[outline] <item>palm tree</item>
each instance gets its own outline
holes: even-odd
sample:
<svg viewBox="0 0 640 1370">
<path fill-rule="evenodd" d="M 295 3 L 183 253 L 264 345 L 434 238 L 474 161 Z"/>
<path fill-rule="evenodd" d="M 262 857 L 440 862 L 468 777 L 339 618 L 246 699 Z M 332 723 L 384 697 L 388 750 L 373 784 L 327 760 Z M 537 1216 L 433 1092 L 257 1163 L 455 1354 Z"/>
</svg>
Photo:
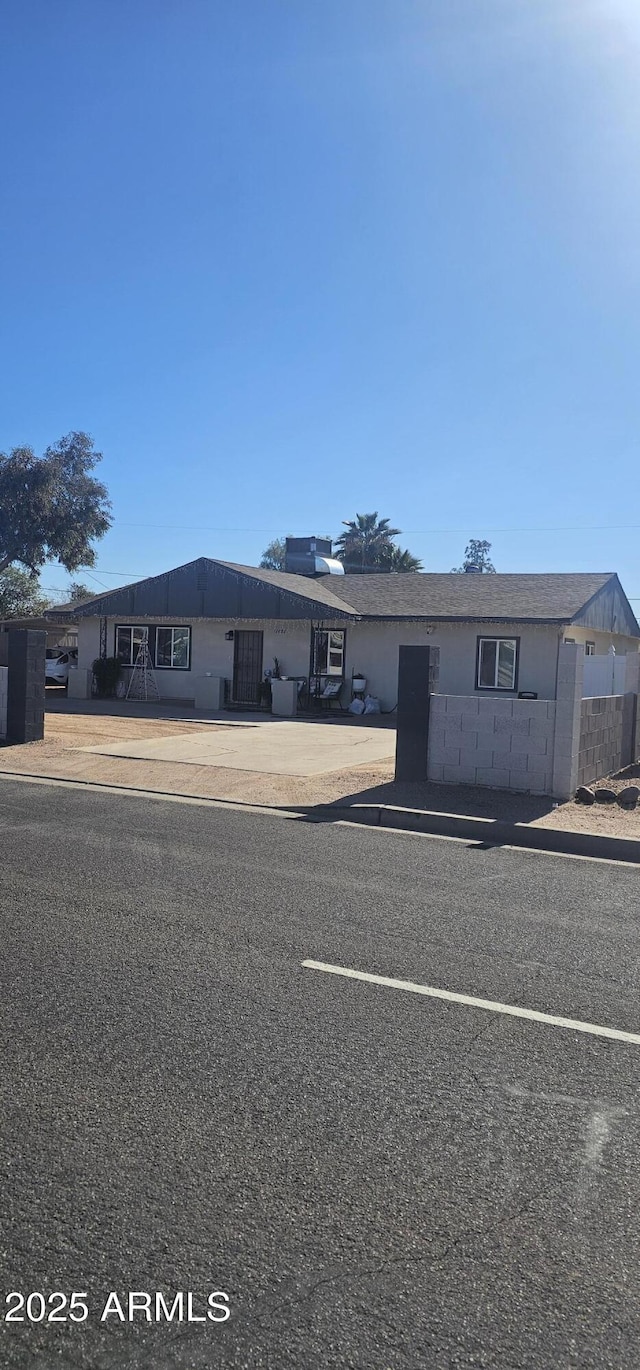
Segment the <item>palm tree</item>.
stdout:
<svg viewBox="0 0 640 1370">
<path fill-rule="evenodd" d="M 388 569 L 380 565 L 381 556 L 386 549 L 387 554 L 393 545 L 392 540 L 401 530 L 389 527 L 389 519 L 378 520 L 377 511 L 369 514 L 356 514 L 355 520 L 343 521 L 347 531 L 338 538 L 336 544 L 337 557 L 344 563 L 346 571 L 363 572 Z"/>
<path fill-rule="evenodd" d="M 392 544 L 382 549 L 380 555 L 380 562 L 377 569 L 382 572 L 406 573 L 422 571 L 423 567 L 422 562 L 407 549 L 403 550 L 396 544 Z"/>
</svg>

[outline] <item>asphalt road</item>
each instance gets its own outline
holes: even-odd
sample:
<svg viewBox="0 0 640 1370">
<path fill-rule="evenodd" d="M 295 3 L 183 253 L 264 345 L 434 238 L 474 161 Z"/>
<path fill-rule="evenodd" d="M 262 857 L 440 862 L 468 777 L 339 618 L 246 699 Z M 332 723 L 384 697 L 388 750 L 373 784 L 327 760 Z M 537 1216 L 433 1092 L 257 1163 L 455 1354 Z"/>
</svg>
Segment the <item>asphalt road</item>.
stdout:
<svg viewBox="0 0 640 1370">
<path fill-rule="evenodd" d="M 486 850 L 409 834 L 292 821 L 233 811 L 15 782 L 0 784 L 1 919 L 0 1246 L 3 1292 L 87 1292 L 87 1322 L 2 1324 L 0 1364 L 59 1370 L 352 1367 L 356 1370 L 488 1366 L 503 1370 L 640 1366 L 639 1105 L 640 1046 L 306 969 L 307 958 L 638 1033 L 640 874 L 633 868 L 505 850 Z M 110 1291 L 117 1291 L 125 1314 L 127 1291 L 194 1294 L 193 1311 L 202 1316 L 208 1292 L 227 1292 L 232 1316 L 224 1323 L 99 1320 Z"/>
</svg>

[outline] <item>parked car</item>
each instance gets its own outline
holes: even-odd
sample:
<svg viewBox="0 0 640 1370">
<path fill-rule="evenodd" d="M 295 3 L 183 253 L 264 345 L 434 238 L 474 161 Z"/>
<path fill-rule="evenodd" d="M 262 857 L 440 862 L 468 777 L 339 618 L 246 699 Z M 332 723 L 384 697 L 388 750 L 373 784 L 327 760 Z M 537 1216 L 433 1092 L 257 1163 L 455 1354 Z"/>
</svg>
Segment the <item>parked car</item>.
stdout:
<svg viewBox="0 0 640 1370">
<path fill-rule="evenodd" d="M 47 648 L 45 655 L 45 684 L 66 686 L 68 682 L 69 669 L 74 669 L 77 665 L 78 649 Z"/>
</svg>

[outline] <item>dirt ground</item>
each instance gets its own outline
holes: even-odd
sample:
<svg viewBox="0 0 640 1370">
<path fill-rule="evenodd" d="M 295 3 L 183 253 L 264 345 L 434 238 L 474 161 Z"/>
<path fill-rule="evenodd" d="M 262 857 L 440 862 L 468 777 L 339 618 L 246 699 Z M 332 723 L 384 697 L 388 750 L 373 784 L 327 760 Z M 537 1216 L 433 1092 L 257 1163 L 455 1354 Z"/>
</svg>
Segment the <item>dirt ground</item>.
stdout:
<svg viewBox="0 0 640 1370">
<path fill-rule="evenodd" d="M 78 749 L 126 739 L 163 737 L 228 726 L 224 723 L 168 718 L 156 718 L 57 712 L 47 713 L 44 741 L 20 746 L 0 747 L 0 774 L 23 774 L 107 784 L 154 791 L 292 809 L 330 803 L 379 803 L 435 810 L 640 839 L 640 806 L 628 812 L 615 805 L 582 806 L 573 802 L 556 806 L 548 799 L 471 787 L 434 784 L 394 784 L 392 760 L 309 777 L 281 776 L 209 766 L 108 757 L 84 752 Z M 640 764 L 605 783 L 616 791 L 631 783 L 640 783 Z"/>
<path fill-rule="evenodd" d="M 211 722 L 184 721 L 177 719 L 162 719 L 130 717 L 54 713 L 45 715 L 45 745 L 60 751 L 99 745 L 106 742 L 147 739 L 181 735 L 188 731 L 220 730 L 221 725 Z"/>
</svg>

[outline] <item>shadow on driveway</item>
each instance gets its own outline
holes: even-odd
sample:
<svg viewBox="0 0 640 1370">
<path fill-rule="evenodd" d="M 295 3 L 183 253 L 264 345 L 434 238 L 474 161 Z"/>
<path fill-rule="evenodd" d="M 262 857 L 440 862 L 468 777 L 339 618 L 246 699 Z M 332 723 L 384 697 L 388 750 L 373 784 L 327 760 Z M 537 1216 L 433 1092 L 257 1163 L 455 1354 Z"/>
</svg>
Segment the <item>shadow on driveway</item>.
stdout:
<svg viewBox="0 0 640 1370">
<path fill-rule="evenodd" d="M 345 795 L 331 805 L 320 806 L 324 815 L 331 807 L 357 805 L 388 805 L 420 810 L 484 818 L 515 823 L 529 823 L 551 812 L 555 802 L 547 796 L 533 796 L 463 785 L 452 786 L 427 782 L 421 783 L 398 783 L 391 781 Z"/>
</svg>

